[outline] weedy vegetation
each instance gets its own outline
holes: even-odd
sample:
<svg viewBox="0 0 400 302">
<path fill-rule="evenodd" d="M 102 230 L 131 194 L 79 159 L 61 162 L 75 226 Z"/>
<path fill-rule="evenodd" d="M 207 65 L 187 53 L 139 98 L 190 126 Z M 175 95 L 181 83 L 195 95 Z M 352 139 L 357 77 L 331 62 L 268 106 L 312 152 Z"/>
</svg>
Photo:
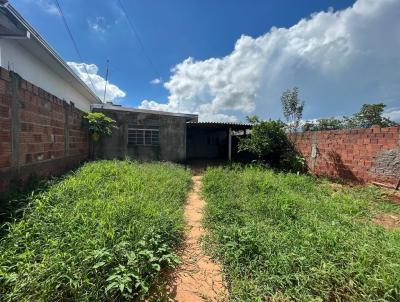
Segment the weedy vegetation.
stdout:
<svg viewBox="0 0 400 302">
<path fill-rule="evenodd" d="M 162 163 L 148 163 L 142 164 L 126 161 L 100 161 L 87 164 L 43 192 L 32 197 L 31 202 L 20 220 L 9 224 L 9 229 L 0 244 L 0 301 L 107 301 L 143 299 L 159 275 L 161 269 L 175 266 L 179 259 L 173 250 L 182 238 L 184 228 L 183 213 L 183 204 L 190 185 L 190 172 L 177 165 Z"/>
<path fill-rule="evenodd" d="M 386 202 L 379 189 L 372 187 L 346 187 L 336 190 L 325 181 L 317 180 L 311 176 L 277 173 L 256 167 L 209 168 L 204 175 L 202 192 L 207 202 L 205 224 L 209 230 L 209 234 L 205 242 L 208 250 L 222 263 L 224 273 L 229 285 L 231 301 L 400 301 L 400 230 L 387 230 L 382 227 L 374 225 L 371 221 L 376 214 L 387 211 L 400 211 L 399 207 Z"/>
</svg>

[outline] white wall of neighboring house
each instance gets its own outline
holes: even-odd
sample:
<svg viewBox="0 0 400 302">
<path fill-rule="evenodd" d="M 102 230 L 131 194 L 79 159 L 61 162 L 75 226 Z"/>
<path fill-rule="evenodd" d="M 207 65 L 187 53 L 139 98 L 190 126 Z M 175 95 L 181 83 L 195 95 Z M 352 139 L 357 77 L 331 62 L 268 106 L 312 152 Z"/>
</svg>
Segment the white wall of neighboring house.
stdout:
<svg viewBox="0 0 400 302">
<path fill-rule="evenodd" d="M 1 67 L 11 70 L 17 73 L 26 80 L 48 92 L 68 102 L 73 102 L 78 109 L 85 111 L 90 111 L 90 101 L 76 89 L 65 79 L 53 70 L 42 60 L 33 54 L 19 43 L 18 40 L 8 39 L 0 39 L 0 63 Z"/>
</svg>

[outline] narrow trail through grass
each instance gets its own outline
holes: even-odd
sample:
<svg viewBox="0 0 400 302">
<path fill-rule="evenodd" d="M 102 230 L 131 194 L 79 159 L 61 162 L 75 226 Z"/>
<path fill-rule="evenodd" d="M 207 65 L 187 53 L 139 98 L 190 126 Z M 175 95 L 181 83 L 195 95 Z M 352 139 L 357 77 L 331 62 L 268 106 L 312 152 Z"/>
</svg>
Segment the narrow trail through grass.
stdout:
<svg viewBox="0 0 400 302">
<path fill-rule="evenodd" d="M 205 255 L 200 242 L 201 237 L 204 235 L 204 229 L 202 225 L 203 211 L 205 204 L 204 200 L 200 197 L 199 193 L 201 185 L 201 176 L 192 176 L 193 188 L 188 197 L 184 212 L 187 228 L 183 245 L 180 254 L 182 262 L 175 271 L 173 277 L 173 283 L 171 287 L 172 294 L 174 301 L 180 302 L 213 301 L 225 301 L 227 296 L 226 291 L 222 277 L 220 266 L 211 260 L 209 256 Z"/>
</svg>

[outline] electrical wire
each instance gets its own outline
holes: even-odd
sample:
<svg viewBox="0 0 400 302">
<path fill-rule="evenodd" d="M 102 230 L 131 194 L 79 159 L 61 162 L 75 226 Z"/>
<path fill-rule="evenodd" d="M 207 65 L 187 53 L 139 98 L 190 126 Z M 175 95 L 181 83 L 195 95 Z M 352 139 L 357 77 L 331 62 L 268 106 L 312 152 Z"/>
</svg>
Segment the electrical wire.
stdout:
<svg viewBox="0 0 400 302">
<path fill-rule="evenodd" d="M 129 26 L 131 32 L 136 39 L 139 45 L 140 46 L 145 57 L 148 62 L 153 70 L 153 74 L 154 73 L 156 78 L 160 78 L 158 70 L 155 65 L 153 61 L 151 59 L 147 54 L 146 50 L 143 43 L 138 31 L 136 27 L 129 17 L 125 8 L 122 2 L 122 0 L 118 0 L 119 5 L 126 19 Z"/>
<path fill-rule="evenodd" d="M 96 91 L 95 86 L 89 73 L 87 69 L 86 65 L 83 60 L 80 52 L 75 39 L 74 38 L 69 26 L 66 20 L 65 16 L 58 0 L 54 0 L 56 4 L 58 10 L 61 16 L 66 29 L 70 38 L 72 42 L 76 52 L 79 58 L 83 65 L 85 71 L 91 84 L 94 94 Z"/>
</svg>

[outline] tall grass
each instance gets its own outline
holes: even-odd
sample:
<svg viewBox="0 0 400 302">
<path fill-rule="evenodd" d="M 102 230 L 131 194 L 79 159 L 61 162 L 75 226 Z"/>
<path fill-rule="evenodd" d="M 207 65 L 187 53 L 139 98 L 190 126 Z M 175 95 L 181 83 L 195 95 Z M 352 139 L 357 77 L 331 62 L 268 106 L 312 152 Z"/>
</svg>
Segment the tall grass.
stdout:
<svg viewBox="0 0 400 302">
<path fill-rule="evenodd" d="M 0 301 L 77 301 L 130 300 L 144 297 L 157 276 L 161 268 L 173 266 L 178 260 L 173 248 L 181 239 L 184 225 L 182 216 L 185 197 L 190 184 L 190 172 L 177 165 L 148 163 L 142 164 L 120 161 L 100 161 L 87 164 L 60 182 L 51 186 L 48 190 L 34 197 L 29 209 L 21 220 L 10 225 L 10 229 L 0 246 Z"/>
<path fill-rule="evenodd" d="M 371 216 L 382 210 L 397 210 L 389 206 L 381 206 L 375 201 L 381 197 L 378 190 L 371 187 L 356 189 L 344 189 L 336 191 L 324 183 L 318 183 L 313 177 L 290 174 L 280 174 L 258 168 L 251 167 L 229 169 L 215 168 L 207 170 L 203 179 L 203 193 L 207 202 L 205 221 L 210 233 L 207 243 L 213 254 L 222 262 L 224 272 L 228 282 L 232 301 L 400 301 L 400 230 L 386 230 L 371 223 Z"/>
</svg>

